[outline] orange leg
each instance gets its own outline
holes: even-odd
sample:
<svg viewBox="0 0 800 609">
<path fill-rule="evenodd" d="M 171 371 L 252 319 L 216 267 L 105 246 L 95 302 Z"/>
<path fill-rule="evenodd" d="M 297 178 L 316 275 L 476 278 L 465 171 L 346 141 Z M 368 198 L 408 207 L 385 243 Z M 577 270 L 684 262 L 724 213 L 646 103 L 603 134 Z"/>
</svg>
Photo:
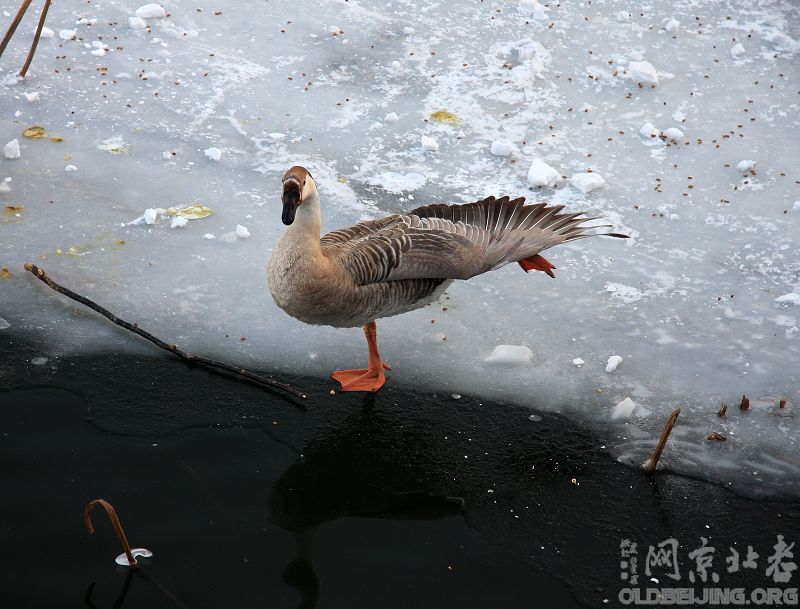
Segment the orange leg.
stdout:
<svg viewBox="0 0 800 609">
<path fill-rule="evenodd" d="M 341 384 L 341 391 L 354 391 L 377 392 L 385 383 L 384 369 L 391 370 L 390 366 L 383 362 L 378 352 L 376 323 L 373 321 L 368 323 L 363 327 L 369 350 L 369 364 L 367 369 L 361 369 L 334 371 L 331 376 Z"/>
</svg>

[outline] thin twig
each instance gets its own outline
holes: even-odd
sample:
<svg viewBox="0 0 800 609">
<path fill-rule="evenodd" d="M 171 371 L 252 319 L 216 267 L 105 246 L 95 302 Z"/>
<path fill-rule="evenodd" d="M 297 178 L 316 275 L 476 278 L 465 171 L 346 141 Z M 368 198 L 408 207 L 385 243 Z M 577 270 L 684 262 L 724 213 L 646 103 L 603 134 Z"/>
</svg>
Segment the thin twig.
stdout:
<svg viewBox="0 0 800 609">
<path fill-rule="evenodd" d="M 54 290 L 90 308 L 106 317 L 115 324 L 124 328 L 138 335 L 159 347 L 179 357 L 187 363 L 200 365 L 225 371 L 256 384 L 281 390 L 303 400 L 307 399 L 307 394 L 293 388 L 286 384 L 260 376 L 242 368 L 186 352 L 174 345 L 168 344 L 159 338 L 133 324 L 118 318 L 106 309 L 90 300 L 54 282 L 43 269 L 32 263 L 25 263 L 25 269 Z"/>
<path fill-rule="evenodd" d="M 91 521 L 90 513 L 97 504 L 103 507 L 107 514 L 122 545 L 123 549 L 128 561 L 128 565 L 131 569 L 135 569 L 139 566 L 137 561 L 133 555 L 128 541 L 121 523 L 115 509 L 110 503 L 103 499 L 96 499 L 87 504 L 84 511 L 83 519 L 87 530 L 91 536 L 94 532 L 94 528 Z"/>
<path fill-rule="evenodd" d="M 15 17 L 0 44 L 0 58 L 14 34 L 18 26 L 30 5 L 33 0 L 23 0 L 23 1 Z"/>
<path fill-rule="evenodd" d="M 654 472 L 672 430 L 681 411 L 680 409 L 676 409 L 671 414 L 665 426 L 660 439 L 650 459 L 650 461 L 646 469 L 650 473 Z"/>
<path fill-rule="evenodd" d="M 25 77 L 28 69 L 33 59 L 41 34 L 51 2 L 51 0 L 46 0 L 40 16 L 33 42 L 27 57 L 25 63 L 19 73 L 19 77 Z"/>
</svg>

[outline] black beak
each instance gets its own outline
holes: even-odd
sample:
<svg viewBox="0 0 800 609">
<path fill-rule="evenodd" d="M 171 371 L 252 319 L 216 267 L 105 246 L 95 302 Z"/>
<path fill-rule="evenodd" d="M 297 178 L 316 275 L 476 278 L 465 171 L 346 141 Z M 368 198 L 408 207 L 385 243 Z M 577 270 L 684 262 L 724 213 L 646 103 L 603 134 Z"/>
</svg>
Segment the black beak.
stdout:
<svg viewBox="0 0 800 609">
<path fill-rule="evenodd" d="M 295 218 L 297 208 L 300 204 L 300 193 L 298 187 L 288 188 L 284 187 L 282 202 L 283 200 L 282 221 L 287 226 L 292 224 Z"/>
</svg>

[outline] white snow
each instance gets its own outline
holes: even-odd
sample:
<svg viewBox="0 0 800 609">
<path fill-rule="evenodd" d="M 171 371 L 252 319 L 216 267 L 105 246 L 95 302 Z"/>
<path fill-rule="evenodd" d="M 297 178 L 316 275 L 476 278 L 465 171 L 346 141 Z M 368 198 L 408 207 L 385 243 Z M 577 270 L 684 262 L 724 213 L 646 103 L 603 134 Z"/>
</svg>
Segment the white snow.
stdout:
<svg viewBox="0 0 800 609">
<path fill-rule="evenodd" d="M 238 223 L 235 228 L 235 233 L 237 238 L 242 239 L 246 239 L 250 237 L 250 233 L 248 229 L 244 226 Z"/>
<path fill-rule="evenodd" d="M 507 156 L 511 154 L 514 150 L 515 146 L 511 142 L 496 140 L 492 142 L 490 150 L 491 154 L 497 156 Z"/>
<path fill-rule="evenodd" d="M 428 151 L 439 152 L 439 145 L 437 141 L 433 138 L 428 136 L 422 136 L 421 141 L 421 146 L 423 150 Z"/>
<path fill-rule="evenodd" d="M 18 139 L 13 139 L 5 145 L 3 150 L 5 158 L 10 159 L 16 159 L 20 158 L 21 154 L 20 147 Z"/>
<path fill-rule="evenodd" d="M 572 360 L 573 365 L 577 366 L 575 367 L 580 367 L 584 365 L 585 361 L 581 358 L 576 358 Z"/>
<path fill-rule="evenodd" d="M 628 73 L 630 77 L 634 82 L 649 85 L 659 85 L 659 78 L 658 73 L 653 65 L 646 61 L 633 61 L 628 64 Z"/>
<path fill-rule="evenodd" d="M 63 29 L 59 31 L 59 38 L 63 40 L 70 40 L 76 37 L 76 30 L 71 30 Z"/>
<path fill-rule="evenodd" d="M 140 17 L 136 16 L 128 17 L 128 24 L 131 29 L 136 30 L 143 30 L 147 28 L 147 23 Z"/>
<path fill-rule="evenodd" d="M 795 292 L 791 292 L 775 298 L 775 302 L 782 303 L 787 303 L 796 305 L 800 305 L 800 293 Z"/>
<path fill-rule="evenodd" d="M 188 224 L 188 219 L 184 217 L 176 216 L 171 219 L 170 228 L 179 228 L 183 227 Z"/>
<path fill-rule="evenodd" d="M 553 187 L 561 177 L 560 173 L 552 167 L 546 163 L 540 158 L 535 158 L 528 171 L 527 178 L 527 184 L 531 187 Z"/>
<path fill-rule="evenodd" d="M 220 161 L 222 155 L 222 151 L 218 148 L 214 147 L 211 147 L 204 150 L 204 155 L 211 160 L 216 161 Z"/>
<path fill-rule="evenodd" d="M 625 420 L 629 419 L 636 405 L 634 401 L 630 397 L 626 397 L 623 401 L 617 404 L 613 409 L 610 417 L 612 421 Z"/>
<path fill-rule="evenodd" d="M 141 6 L 135 10 L 136 16 L 142 19 L 161 18 L 166 17 L 166 11 L 161 5 L 154 3 L 150 3 Z"/>
<path fill-rule="evenodd" d="M 509 345 L 497 345 L 494 349 L 483 361 L 486 363 L 506 365 L 507 364 L 521 364 L 529 362 L 533 358 L 533 353 L 527 346 Z"/>
<path fill-rule="evenodd" d="M 593 172 L 591 173 L 579 173 L 575 174 L 571 177 L 570 184 L 585 194 L 605 186 L 606 182 L 602 176 Z"/>
<path fill-rule="evenodd" d="M 737 165 L 737 169 L 741 172 L 745 173 L 750 171 L 754 169 L 757 163 L 753 160 L 741 160 Z"/>
<path fill-rule="evenodd" d="M 606 372 L 610 373 L 617 369 L 618 366 L 623 362 L 623 358 L 618 355 L 613 355 L 608 358 L 607 364 L 605 368 Z"/>
</svg>

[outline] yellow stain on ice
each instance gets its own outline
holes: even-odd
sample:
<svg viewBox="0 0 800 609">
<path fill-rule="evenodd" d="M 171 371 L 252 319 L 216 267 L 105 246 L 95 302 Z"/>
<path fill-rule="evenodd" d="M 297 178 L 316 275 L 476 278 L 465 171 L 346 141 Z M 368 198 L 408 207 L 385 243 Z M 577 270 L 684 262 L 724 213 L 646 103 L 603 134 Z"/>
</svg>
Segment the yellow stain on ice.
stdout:
<svg viewBox="0 0 800 609">
<path fill-rule="evenodd" d="M 6 267 L 2 267 L 2 269 L 0 269 L 0 279 L 9 279 L 13 277 L 15 275 Z"/>
<path fill-rule="evenodd" d="M 34 139 L 43 138 L 47 137 L 47 133 L 45 128 L 41 126 L 35 125 L 25 129 L 23 132 L 24 137 Z"/>
<path fill-rule="evenodd" d="M 463 123 L 463 119 L 461 119 L 458 115 L 446 110 L 443 109 L 432 112 L 429 117 L 432 121 L 437 122 L 455 125 L 459 125 Z"/>
</svg>

